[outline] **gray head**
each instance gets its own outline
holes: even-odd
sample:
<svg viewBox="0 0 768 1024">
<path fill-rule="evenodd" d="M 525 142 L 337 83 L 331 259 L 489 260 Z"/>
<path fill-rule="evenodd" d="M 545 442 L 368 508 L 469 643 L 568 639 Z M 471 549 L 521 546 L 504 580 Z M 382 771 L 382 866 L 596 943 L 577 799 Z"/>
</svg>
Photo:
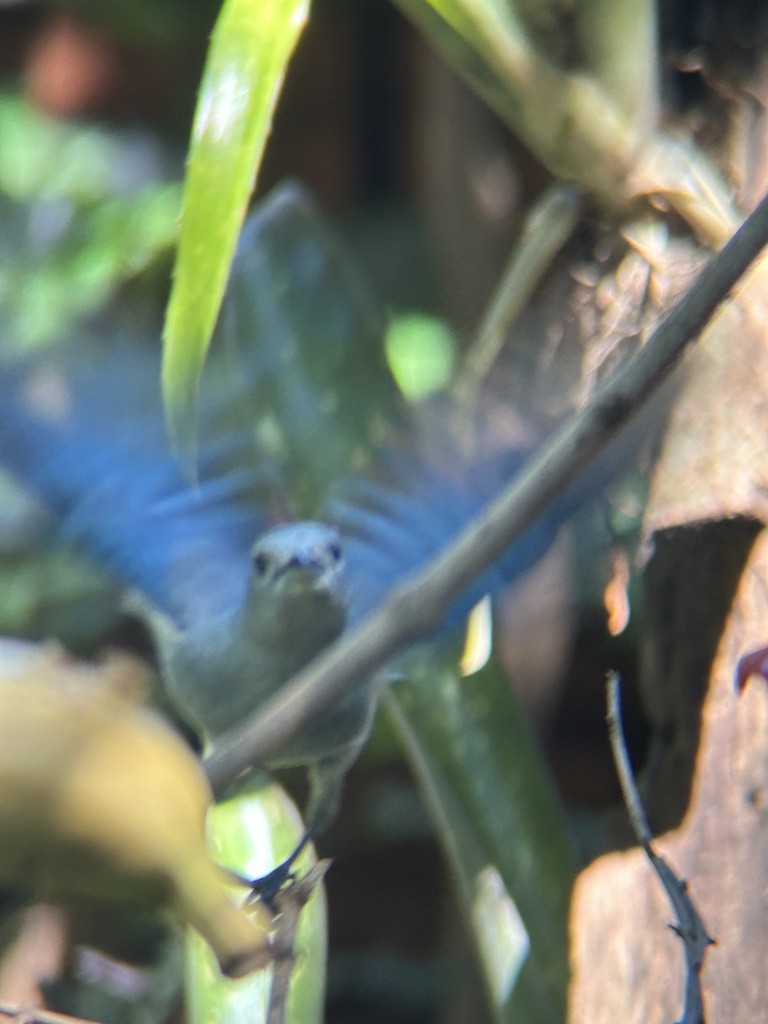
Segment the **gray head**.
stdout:
<svg viewBox="0 0 768 1024">
<path fill-rule="evenodd" d="M 292 597 L 329 594 L 338 599 L 343 599 L 343 549 L 340 535 L 334 528 L 313 521 L 300 521 L 271 529 L 258 539 L 251 550 L 253 588 L 267 589 L 276 594 Z"/>
</svg>

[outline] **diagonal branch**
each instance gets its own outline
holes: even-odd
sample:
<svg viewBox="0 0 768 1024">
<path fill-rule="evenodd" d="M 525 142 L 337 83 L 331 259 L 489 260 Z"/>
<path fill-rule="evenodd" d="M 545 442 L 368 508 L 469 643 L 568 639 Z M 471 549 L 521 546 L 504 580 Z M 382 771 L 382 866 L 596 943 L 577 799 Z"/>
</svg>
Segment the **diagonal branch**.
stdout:
<svg viewBox="0 0 768 1024">
<path fill-rule="evenodd" d="M 708 262 L 687 294 L 670 312 L 646 344 L 593 397 L 587 406 L 556 431 L 524 471 L 425 569 L 398 588 L 359 627 L 336 642 L 261 707 L 249 720 L 226 736 L 205 764 L 213 788 L 218 794 L 245 768 L 265 761 L 314 715 L 380 666 L 402 646 L 432 630 L 446 610 L 472 579 L 481 574 L 542 512 L 577 477 L 666 378 L 723 299 L 768 242 L 768 200 L 766 196 L 724 248 Z"/>
</svg>

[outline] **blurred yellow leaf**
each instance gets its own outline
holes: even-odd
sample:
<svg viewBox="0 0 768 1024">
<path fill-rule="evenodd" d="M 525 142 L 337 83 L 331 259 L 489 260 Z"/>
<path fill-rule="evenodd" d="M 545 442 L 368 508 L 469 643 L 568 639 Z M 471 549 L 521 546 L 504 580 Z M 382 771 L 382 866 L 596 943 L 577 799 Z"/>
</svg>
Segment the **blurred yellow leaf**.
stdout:
<svg viewBox="0 0 768 1024">
<path fill-rule="evenodd" d="M 211 793 L 199 763 L 181 738 L 136 699 L 146 683 L 146 670 L 133 658 L 115 656 L 101 667 L 82 666 L 66 658 L 59 647 L 45 647 L 37 657 L 8 659 L 0 678 L 0 884 L 54 900 L 125 903 L 152 908 L 168 906 L 199 931 L 212 948 L 223 971 L 236 977 L 271 962 L 271 916 L 262 906 L 247 915 L 230 900 L 225 887 L 226 874 L 209 858 L 203 839 Z"/>
</svg>

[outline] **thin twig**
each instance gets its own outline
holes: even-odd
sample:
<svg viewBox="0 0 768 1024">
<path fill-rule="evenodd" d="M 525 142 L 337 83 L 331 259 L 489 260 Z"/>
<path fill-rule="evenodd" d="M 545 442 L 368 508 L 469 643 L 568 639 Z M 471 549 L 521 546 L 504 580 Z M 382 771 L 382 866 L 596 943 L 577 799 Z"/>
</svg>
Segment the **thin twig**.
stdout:
<svg viewBox="0 0 768 1024">
<path fill-rule="evenodd" d="M 607 707 L 606 720 L 610 743 L 624 800 L 634 832 L 639 842 L 644 848 L 652 841 L 652 834 L 645 810 L 636 786 L 625 742 L 621 717 L 620 694 L 620 680 L 617 673 L 611 672 L 608 676 L 606 689 L 607 693 Z"/>
<path fill-rule="evenodd" d="M 381 665 L 407 642 L 429 633 L 468 583 L 490 566 L 513 541 L 541 515 L 543 510 L 575 479 L 664 380 L 729 291 L 768 242 L 768 200 L 767 196 L 723 249 L 708 262 L 685 297 L 670 312 L 646 344 L 595 394 L 589 404 L 553 435 L 527 467 L 428 567 L 398 588 L 358 628 L 341 638 L 269 700 L 245 723 L 222 740 L 205 764 L 214 789 L 218 794 L 247 767 L 264 762 L 317 713 Z"/>
<path fill-rule="evenodd" d="M 294 948 L 301 911 L 330 867 L 331 861 L 326 859 L 318 862 L 307 873 L 279 892 L 276 898 L 278 912 L 277 929 L 273 945 L 276 953 L 276 958 L 273 968 L 266 1024 L 285 1024 L 290 982 L 295 961 Z"/>
<path fill-rule="evenodd" d="M 612 751 L 625 803 L 633 829 L 664 889 L 677 916 L 677 922 L 670 926 L 683 943 L 686 968 L 684 1013 L 678 1024 L 703 1024 L 705 1019 L 700 974 L 706 949 L 715 942 L 708 934 L 705 926 L 689 894 L 687 885 L 652 847 L 652 835 L 647 818 L 636 784 L 630 763 L 622 727 L 620 700 L 620 682 L 617 673 L 610 673 L 607 682 L 607 722 Z"/>
</svg>

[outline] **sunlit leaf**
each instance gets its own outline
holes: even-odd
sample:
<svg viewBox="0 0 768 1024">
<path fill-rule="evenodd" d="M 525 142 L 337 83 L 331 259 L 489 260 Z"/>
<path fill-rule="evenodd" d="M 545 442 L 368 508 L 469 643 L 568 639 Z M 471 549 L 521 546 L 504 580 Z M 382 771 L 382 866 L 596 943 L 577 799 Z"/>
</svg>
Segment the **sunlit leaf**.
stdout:
<svg viewBox="0 0 768 1024">
<path fill-rule="evenodd" d="M 172 432 L 179 444 L 188 444 L 194 436 L 194 402 L 198 380 L 219 310 L 236 241 L 265 146 L 286 68 L 307 16 L 310 0 L 272 0 L 267 4 L 244 0 L 226 0 L 214 29 L 193 126 L 176 267 L 164 332 L 164 396 Z"/>
<path fill-rule="evenodd" d="M 294 848 L 303 828 L 298 812 L 282 788 L 274 783 L 243 791 L 215 806 L 209 812 L 209 846 L 216 861 L 247 878 L 260 878 L 278 864 Z M 206 944 L 190 928 L 188 932 L 185 980 L 188 1024 L 235 1024 L 242 1021 L 259 1024 L 267 1019 L 272 969 L 260 971 L 238 980 L 227 979 L 222 976 Z M 295 945 L 296 958 L 293 969 L 285 1024 L 312 1024 L 323 1019 L 327 946 L 325 897 L 323 887 L 319 885 L 302 912 Z M 302 875 L 314 862 L 314 855 L 308 850 L 297 863 L 297 872 Z"/>
<path fill-rule="evenodd" d="M 420 399 L 445 387 L 451 378 L 458 347 L 457 342 L 448 325 L 437 317 L 414 313 L 401 315 L 393 319 L 388 328 L 385 342 L 387 358 L 395 378 L 404 394 L 411 399 Z"/>
</svg>

